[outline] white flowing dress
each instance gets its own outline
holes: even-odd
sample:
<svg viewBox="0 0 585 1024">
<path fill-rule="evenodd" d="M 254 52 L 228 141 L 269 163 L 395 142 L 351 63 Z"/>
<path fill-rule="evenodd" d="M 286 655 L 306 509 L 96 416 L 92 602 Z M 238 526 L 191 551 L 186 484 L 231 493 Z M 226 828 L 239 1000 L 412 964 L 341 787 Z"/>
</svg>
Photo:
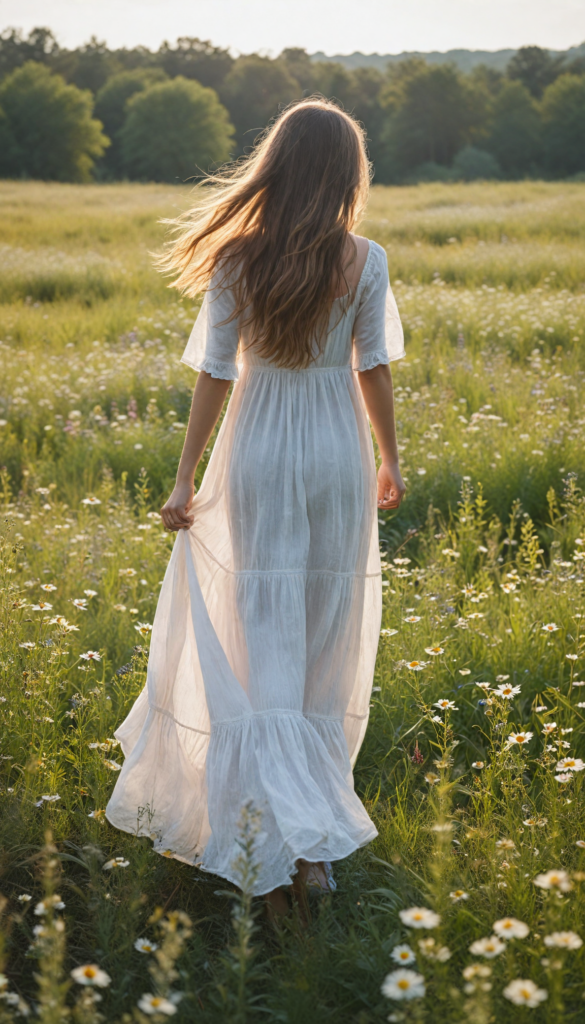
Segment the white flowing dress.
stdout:
<svg viewBox="0 0 585 1024">
<path fill-rule="evenodd" d="M 178 533 L 162 587 L 152 630 L 146 685 L 116 733 L 126 758 L 105 813 L 115 827 L 152 838 L 156 850 L 237 883 L 238 823 L 243 804 L 251 800 L 262 816 L 256 850 L 260 866 L 254 893 L 259 895 L 291 882 L 297 860 L 338 861 L 373 839 L 377 833 L 353 787 L 352 767 L 365 734 L 381 619 L 381 579 L 378 536 L 375 463 L 370 428 L 355 373 L 404 356 L 403 331 L 389 283 L 386 251 L 371 240 L 365 265 L 353 297 L 334 300 L 325 348 L 307 370 L 279 369 L 246 346 L 246 332 L 234 321 L 221 324 L 234 308 L 233 293 L 211 281 L 182 360 L 195 369 L 236 382 L 200 489 L 193 500 L 193 528 Z"/>
</svg>

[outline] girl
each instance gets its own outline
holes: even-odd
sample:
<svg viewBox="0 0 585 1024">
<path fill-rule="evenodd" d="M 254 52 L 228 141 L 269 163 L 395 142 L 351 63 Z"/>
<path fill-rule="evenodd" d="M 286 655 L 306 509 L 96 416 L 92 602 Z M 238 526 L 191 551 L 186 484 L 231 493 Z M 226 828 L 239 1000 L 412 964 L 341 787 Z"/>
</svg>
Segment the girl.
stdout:
<svg viewBox="0 0 585 1024">
<path fill-rule="evenodd" d="M 177 276 L 173 286 L 192 297 L 205 288 L 205 297 L 182 360 L 199 372 L 176 484 L 161 513 L 166 529 L 179 532 L 164 579 L 153 628 L 146 686 L 117 733 L 126 759 L 106 811 L 110 822 L 124 830 L 152 836 L 157 850 L 237 883 L 238 819 L 248 800 L 261 812 L 255 894 L 265 895 L 275 913 L 289 909 L 283 888 L 292 883 L 301 896 L 307 883 L 329 892 L 335 887 L 329 866 L 370 841 L 378 834 L 353 788 L 352 768 L 365 733 L 381 618 L 381 581 L 376 508 L 398 508 L 404 492 L 398 461 L 389 362 L 404 355 L 402 326 L 389 285 L 385 250 L 352 232 L 368 197 L 369 173 L 363 130 L 332 102 L 310 98 L 286 109 L 246 160 L 212 180 L 216 186 L 180 224 L 180 233 L 160 263 Z M 236 384 L 199 492 L 194 496 L 194 474 L 223 406 L 231 381 Z M 377 480 L 371 436 L 367 415 L 373 425 L 382 459 Z"/>
</svg>

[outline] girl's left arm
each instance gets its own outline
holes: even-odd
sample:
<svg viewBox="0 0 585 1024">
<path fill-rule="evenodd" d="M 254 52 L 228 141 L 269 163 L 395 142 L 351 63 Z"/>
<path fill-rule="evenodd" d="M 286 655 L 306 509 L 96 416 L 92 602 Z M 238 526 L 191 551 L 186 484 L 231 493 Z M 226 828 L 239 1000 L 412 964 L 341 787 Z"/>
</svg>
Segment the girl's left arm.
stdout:
<svg viewBox="0 0 585 1024">
<path fill-rule="evenodd" d="M 231 381 L 215 378 L 205 371 L 200 371 L 194 391 L 188 425 L 182 453 L 177 472 L 176 483 L 171 495 L 161 510 L 161 515 L 165 528 L 172 531 L 191 528 L 194 517 L 189 511 L 194 495 L 194 478 L 196 469 L 221 412 Z"/>
</svg>

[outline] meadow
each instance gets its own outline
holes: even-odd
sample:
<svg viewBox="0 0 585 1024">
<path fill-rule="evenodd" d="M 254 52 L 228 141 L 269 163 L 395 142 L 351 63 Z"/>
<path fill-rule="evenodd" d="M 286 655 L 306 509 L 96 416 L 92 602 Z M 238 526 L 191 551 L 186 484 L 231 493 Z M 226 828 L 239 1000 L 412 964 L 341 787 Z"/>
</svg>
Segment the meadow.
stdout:
<svg viewBox="0 0 585 1024">
<path fill-rule="evenodd" d="M 241 891 L 153 851 L 150 841 L 113 830 L 103 814 L 122 759 L 113 734 L 145 683 L 149 636 L 159 589 L 174 538 L 164 534 L 157 511 L 172 487 L 195 377 L 179 360 L 199 303 L 180 299 L 152 269 L 150 255 L 165 238 L 160 220 L 186 209 L 188 189 L 137 185 L 83 186 L 2 182 L 0 186 L 0 576 L 0 804 L 0 1023 L 36 1016 L 45 1024 L 164 1021 L 371 1024 L 382 1021 L 558 1024 L 584 1020 L 585 810 L 585 590 L 585 184 L 534 182 L 375 188 L 361 232 L 384 245 L 406 336 L 407 358 L 394 366 L 398 433 L 408 494 L 399 512 L 380 514 L 384 609 L 369 728 L 355 768 L 355 785 L 378 829 L 378 839 L 337 866 L 338 893 L 314 905 L 308 929 L 296 914 L 274 931 L 246 890 L 254 870 L 254 813 L 242 816 Z"/>
</svg>

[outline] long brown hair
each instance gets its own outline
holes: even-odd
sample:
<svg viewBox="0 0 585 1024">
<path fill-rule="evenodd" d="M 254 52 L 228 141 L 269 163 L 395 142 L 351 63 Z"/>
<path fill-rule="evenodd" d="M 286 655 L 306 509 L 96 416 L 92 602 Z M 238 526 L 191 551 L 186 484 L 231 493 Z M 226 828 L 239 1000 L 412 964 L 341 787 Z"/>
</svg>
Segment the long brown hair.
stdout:
<svg viewBox="0 0 585 1024">
<path fill-rule="evenodd" d="M 200 188 L 196 206 L 173 222 L 178 234 L 157 261 L 161 269 L 178 275 L 171 285 L 191 297 L 208 286 L 211 276 L 219 270 L 234 291 L 236 303 L 232 318 L 249 327 L 254 348 L 264 357 L 285 368 L 300 368 L 307 365 L 324 345 L 336 288 L 348 292 L 346 276 L 348 235 L 364 210 L 368 194 L 370 175 L 363 128 L 333 102 L 312 97 L 290 105 L 265 132 L 250 156 L 205 180 L 212 189 Z"/>
</svg>

